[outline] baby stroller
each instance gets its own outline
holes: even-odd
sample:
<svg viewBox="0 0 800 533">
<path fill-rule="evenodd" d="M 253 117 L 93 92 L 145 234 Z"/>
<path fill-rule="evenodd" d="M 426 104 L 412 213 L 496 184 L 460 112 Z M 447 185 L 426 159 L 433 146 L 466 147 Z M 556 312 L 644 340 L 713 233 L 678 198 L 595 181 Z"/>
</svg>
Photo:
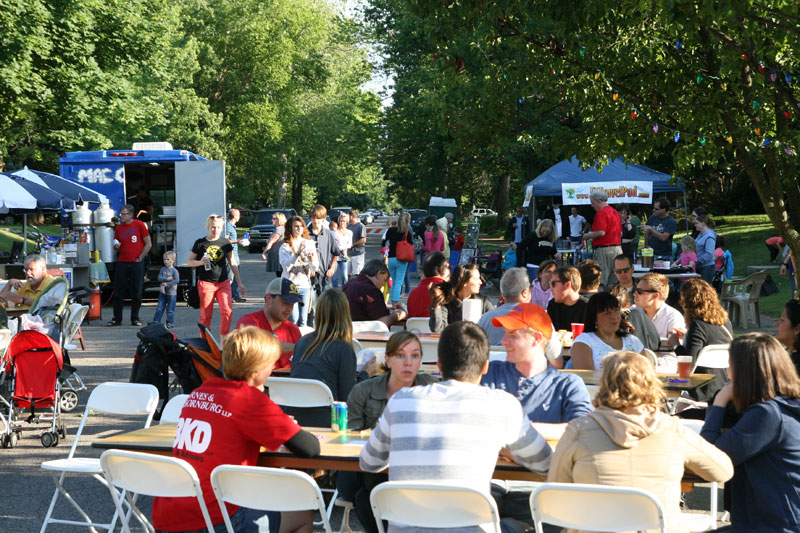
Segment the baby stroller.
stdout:
<svg viewBox="0 0 800 533">
<path fill-rule="evenodd" d="M 2 448 L 15 447 L 22 430 L 22 424 L 49 421 L 49 426 L 40 436 L 43 447 L 57 446 L 60 438 L 65 438 L 66 432 L 61 418 L 59 376 L 63 370 L 63 362 L 61 348 L 53 339 L 37 331 L 22 331 L 13 337 L 9 345 L 2 363 L 2 379 L 10 381 L 10 397 L 7 403 L 7 414 L 2 416 L 5 428 L 1 438 Z M 30 415 L 22 420 L 22 409 L 30 409 Z M 39 413 L 43 409 L 50 411 L 53 415 L 43 416 Z"/>
<path fill-rule="evenodd" d="M 83 381 L 71 363 L 68 350 L 73 348 L 71 344 L 80 326 L 88 311 L 89 307 L 76 301 L 80 298 L 88 296 L 89 292 L 86 288 L 80 287 L 71 290 L 65 277 L 55 277 L 37 297 L 31 306 L 29 314 L 40 317 L 47 329 L 49 335 L 61 346 L 65 368 L 69 370 L 62 379 L 60 400 L 62 412 L 72 412 L 77 406 L 80 399 L 79 393 L 87 389 Z"/>
<path fill-rule="evenodd" d="M 164 401 L 154 415 L 154 420 L 160 420 L 162 410 L 171 396 L 171 392 L 181 388 L 184 394 L 189 394 L 203 382 L 211 377 L 222 377 L 221 360 L 217 347 L 210 345 L 206 338 L 179 339 L 161 324 L 155 324 L 142 327 L 136 336 L 140 339 L 131 370 L 130 382 L 153 384 L 159 391 L 159 398 Z M 170 384 L 169 379 L 170 368 L 176 378 Z"/>
</svg>

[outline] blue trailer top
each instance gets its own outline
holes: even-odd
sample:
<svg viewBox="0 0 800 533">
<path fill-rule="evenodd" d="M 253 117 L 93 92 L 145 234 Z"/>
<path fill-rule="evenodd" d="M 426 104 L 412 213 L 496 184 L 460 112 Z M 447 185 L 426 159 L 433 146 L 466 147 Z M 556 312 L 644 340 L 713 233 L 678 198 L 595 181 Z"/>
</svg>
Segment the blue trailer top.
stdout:
<svg viewBox="0 0 800 533">
<path fill-rule="evenodd" d="M 196 161 L 202 161 L 207 159 L 192 152 L 185 150 L 144 150 L 123 149 L 119 150 L 106 150 L 88 151 L 68 152 L 59 158 L 60 164 L 88 163 L 96 163 L 102 161 L 119 161 L 124 163 L 145 162 Z"/>
</svg>

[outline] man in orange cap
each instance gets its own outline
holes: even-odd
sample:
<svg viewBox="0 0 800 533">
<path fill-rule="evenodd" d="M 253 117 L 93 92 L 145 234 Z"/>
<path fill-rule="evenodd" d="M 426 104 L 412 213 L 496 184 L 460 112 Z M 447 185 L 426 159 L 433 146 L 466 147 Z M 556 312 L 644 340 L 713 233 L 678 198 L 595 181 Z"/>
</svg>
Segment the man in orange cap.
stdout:
<svg viewBox="0 0 800 533">
<path fill-rule="evenodd" d="M 546 311 L 536 304 L 520 303 L 504 316 L 495 317 L 491 322 L 494 326 L 503 328 L 505 333 L 501 342 L 507 349 L 507 361 L 490 361 L 488 372 L 482 378 L 482 385 L 506 391 L 519 400 L 523 410 L 536 430 L 549 441 L 558 440 L 566 428 L 566 422 L 585 415 L 593 410 L 586 387 L 578 375 L 559 371 L 548 363 L 545 352 L 553 331 L 552 321 Z M 516 520 L 531 525 L 532 521 L 529 504 L 529 496 L 533 486 L 526 482 L 492 480 L 492 493 L 497 501 L 501 518 Z"/>
</svg>

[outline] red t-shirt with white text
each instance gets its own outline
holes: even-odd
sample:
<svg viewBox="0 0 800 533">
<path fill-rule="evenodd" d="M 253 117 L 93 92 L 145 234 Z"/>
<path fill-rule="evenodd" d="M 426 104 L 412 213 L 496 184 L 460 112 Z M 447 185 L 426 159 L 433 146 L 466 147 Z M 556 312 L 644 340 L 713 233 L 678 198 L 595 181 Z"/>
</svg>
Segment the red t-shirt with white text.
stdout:
<svg viewBox="0 0 800 533">
<path fill-rule="evenodd" d="M 181 412 L 173 445 L 173 456 L 187 461 L 197 472 L 211 520 L 214 525 L 222 524 L 223 519 L 210 482 L 210 475 L 215 467 L 222 464 L 245 465 L 257 466 L 261 445 L 274 450 L 296 435 L 302 429 L 260 390 L 239 381 L 212 378 L 205 382 L 189 396 Z M 166 498 L 158 497 L 153 500 L 153 524 L 156 529 L 167 531 L 205 530 L 206 526 L 198 503 L 195 498 Z M 237 506 L 226 504 L 230 516 L 238 510 Z"/>
<path fill-rule="evenodd" d="M 275 334 L 278 340 L 282 342 L 292 343 L 296 343 L 302 335 L 298 327 L 290 321 L 285 321 L 279 325 L 277 329 L 273 330 L 262 309 L 255 312 L 244 315 L 238 321 L 236 325 L 236 329 L 246 326 L 255 326 Z M 279 369 L 291 366 L 291 358 L 294 352 L 283 352 L 280 357 L 274 368 Z"/>
<path fill-rule="evenodd" d="M 130 224 L 118 224 L 115 229 L 114 236 L 120 243 L 117 260 L 120 262 L 135 262 L 140 255 L 144 247 L 144 239 L 150 235 L 144 223 L 139 220 L 134 219 Z"/>
</svg>

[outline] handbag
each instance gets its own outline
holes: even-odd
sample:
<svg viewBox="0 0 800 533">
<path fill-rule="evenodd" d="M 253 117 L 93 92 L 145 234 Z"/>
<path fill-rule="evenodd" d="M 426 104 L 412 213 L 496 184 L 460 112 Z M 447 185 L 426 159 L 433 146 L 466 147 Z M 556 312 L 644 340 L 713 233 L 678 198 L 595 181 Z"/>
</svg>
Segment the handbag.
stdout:
<svg viewBox="0 0 800 533">
<path fill-rule="evenodd" d="M 396 258 L 398 261 L 410 263 L 415 261 L 415 253 L 414 246 L 407 241 L 407 236 L 408 232 L 405 232 L 401 241 L 396 244 Z"/>
</svg>

